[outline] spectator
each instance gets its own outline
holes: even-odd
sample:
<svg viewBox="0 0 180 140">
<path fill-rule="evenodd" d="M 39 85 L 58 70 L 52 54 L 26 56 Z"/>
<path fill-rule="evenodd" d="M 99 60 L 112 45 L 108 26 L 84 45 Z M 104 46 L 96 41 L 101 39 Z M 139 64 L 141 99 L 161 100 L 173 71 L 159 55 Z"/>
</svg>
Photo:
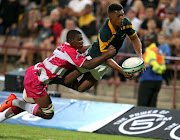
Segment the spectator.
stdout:
<svg viewBox="0 0 180 140">
<path fill-rule="evenodd" d="M 107 0 L 99 0 L 97 4 L 96 11 L 96 30 L 99 30 L 102 25 L 108 17 L 107 14 L 107 10 L 109 3 L 109 1 Z"/>
<path fill-rule="evenodd" d="M 180 20 L 177 18 L 176 18 L 175 14 L 176 16 L 176 9 L 171 7 L 169 7 L 166 12 L 167 14 L 167 20 L 166 18 L 163 22 L 163 31 L 164 31 L 167 38 L 167 43 L 170 44 L 168 45 L 172 47 L 174 44 L 176 51 L 176 55 L 178 55 L 177 53 L 180 48 L 180 41 L 179 37 L 180 33 L 179 35 L 180 29 Z"/>
<path fill-rule="evenodd" d="M 156 15 L 155 17 L 155 12 L 154 5 L 152 4 L 148 4 L 146 7 L 145 12 L 145 16 L 146 18 L 141 25 L 139 33 L 140 38 L 142 38 L 145 34 L 144 35 L 144 30 L 147 30 L 147 24 L 148 20 L 154 18 L 156 22 L 157 27 L 156 28 L 156 33 L 160 32 L 162 27 L 162 22 Z"/>
<path fill-rule="evenodd" d="M 61 43 L 65 41 L 66 41 L 66 36 L 68 31 L 74 29 L 80 31 L 82 33 L 84 45 L 83 43 L 84 46 L 90 45 L 90 41 L 89 40 L 85 34 L 81 29 L 77 27 L 77 23 L 75 18 L 69 17 L 66 19 L 65 25 L 65 29 L 63 29 L 63 30 L 60 37 L 58 41 L 60 42 L 58 43 Z"/>
<path fill-rule="evenodd" d="M 0 7 L 0 35 L 4 35 L 7 32 L 9 32 L 10 35 L 15 36 L 17 35 L 17 26 L 18 22 L 19 12 L 20 7 L 19 2 L 18 0 L 1 0 Z M 8 29 L 10 30 L 7 30 Z"/>
<path fill-rule="evenodd" d="M 139 32 L 139 29 L 142 22 L 136 17 L 137 12 L 135 8 L 134 7 L 130 7 L 127 11 L 126 13 L 126 17 L 130 20 L 133 26 L 137 33 Z M 128 53 L 134 53 L 133 47 L 131 41 L 127 36 L 123 43 L 122 47 L 120 49 L 121 52 Z"/>
<path fill-rule="evenodd" d="M 146 5 L 151 4 L 155 5 L 154 6 L 154 9 L 156 9 L 159 3 L 159 0 L 144 0 L 142 1 L 144 6 L 146 7 Z"/>
<path fill-rule="evenodd" d="M 92 9 L 90 7 L 92 4 L 91 0 L 70 0 L 70 1 L 67 8 L 68 10 L 68 15 L 73 17 L 77 17 L 78 18 L 87 14 L 88 13 L 90 13 Z"/>
<path fill-rule="evenodd" d="M 58 45 L 57 39 L 59 38 L 63 29 L 62 25 L 57 21 L 59 21 L 61 16 L 59 10 L 57 9 L 53 9 L 50 14 L 50 17 L 52 21 L 52 30 L 54 35 L 54 39 L 53 43 L 55 46 Z"/>
<path fill-rule="evenodd" d="M 135 0 L 133 3 L 132 8 L 133 6 L 136 10 L 138 15 L 142 13 L 143 12 L 145 8 L 143 4 L 143 1 L 141 0 Z"/>
<path fill-rule="evenodd" d="M 157 98 L 159 90 L 160 90 L 163 78 L 162 77 L 163 72 L 166 70 L 165 61 L 162 54 L 161 56 L 159 50 L 154 42 L 154 36 L 153 34 L 149 34 L 145 36 L 145 42 L 146 50 L 144 54 L 144 59 L 146 67 L 146 71 L 143 71 L 145 72 L 141 74 L 140 81 L 139 89 L 138 94 L 138 101 L 137 105 L 139 106 L 143 106 L 156 107 Z"/>
<path fill-rule="evenodd" d="M 171 40 L 174 38 L 177 38 L 179 36 L 180 26 L 180 22 L 178 18 L 177 19 L 175 15 L 176 13 L 176 9 L 171 7 L 169 7 L 166 11 L 167 17 L 168 18 L 163 21 L 163 30 L 165 33 L 168 39 Z"/>
<path fill-rule="evenodd" d="M 144 42 L 144 38 L 147 34 L 151 34 L 150 33 L 154 35 L 154 43 L 158 44 L 157 37 L 156 29 L 157 25 L 156 27 L 156 22 L 154 18 L 150 19 L 149 19 L 147 23 L 147 28 L 148 29 L 144 30 L 144 35 L 141 41 L 142 41 L 142 45 L 143 51 L 143 53 L 145 49 Z"/>
<path fill-rule="evenodd" d="M 171 56 L 171 51 L 169 46 L 166 42 L 166 36 L 164 32 L 160 32 L 158 35 L 158 42 L 159 46 L 158 47 L 161 51 L 162 49 L 163 55 L 164 57 L 169 56 Z M 166 64 L 169 64 L 171 62 L 168 60 L 166 60 Z"/>
<path fill-rule="evenodd" d="M 57 0 L 53 0 L 47 4 L 47 6 L 46 11 L 47 9 L 46 13 L 47 11 L 46 15 L 50 15 L 52 10 L 56 9 L 59 5 L 59 1 Z"/>
<path fill-rule="evenodd" d="M 80 25 L 78 25 L 83 31 L 90 40 L 92 36 L 96 34 L 96 19 L 94 15 L 92 14 L 93 12 L 93 4 L 91 0 L 71 0 L 68 5 L 68 15 L 72 17 L 76 17 L 78 20 L 78 24 Z"/>
<path fill-rule="evenodd" d="M 135 8 L 134 7 L 130 7 L 127 11 L 126 13 L 126 17 L 130 20 L 137 33 L 139 32 L 139 29 L 142 22 L 140 19 L 138 19 L 136 15 L 137 15 L 137 12 Z"/>
<path fill-rule="evenodd" d="M 51 47 L 51 42 L 52 42 L 54 38 L 53 37 L 53 33 L 51 29 L 52 22 L 50 18 L 51 17 L 44 17 L 43 20 L 43 26 L 40 30 L 37 40 L 33 42 L 28 42 L 24 43 L 24 45 L 22 46 L 29 48 L 39 47 L 43 48 L 47 48 Z M 16 62 L 17 64 L 24 63 L 25 63 L 27 55 L 28 55 L 28 64 L 31 66 L 33 63 L 33 57 L 34 51 L 28 51 L 28 49 L 24 49 L 22 52 L 20 59 Z M 42 57 L 43 61 L 44 59 L 43 60 L 44 56 L 46 59 L 46 51 L 41 51 Z"/>
<path fill-rule="evenodd" d="M 96 19 L 92 12 L 92 4 L 88 3 L 90 4 L 87 4 L 86 9 L 88 8 L 90 10 L 87 10 L 87 13 L 79 18 L 78 23 L 79 21 L 79 26 L 90 40 L 93 35 L 96 35 L 97 31 L 96 30 Z"/>
<path fill-rule="evenodd" d="M 157 15 L 162 21 L 166 19 L 167 15 L 166 10 L 169 8 L 167 7 L 171 7 L 175 8 L 176 6 L 175 5 L 175 1 L 177 0 L 173 0 L 173 3 L 172 0 L 161 0 L 159 3 L 157 10 Z M 176 16 L 178 16 L 177 10 L 176 12 Z"/>
<path fill-rule="evenodd" d="M 59 0 L 59 5 L 57 9 L 58 9 L 61 16 L 60 20 L 59 18 L 59 22 L 63 27 L 64 29 L 65 27 L 65 21 L 68 15 L 68 7 L 67 9 L 68 5 L 68 4 L 70 0 Z"/>
<path fill-rule="evenodd" d="M 169 46 L 166 42 L 166 37 L 164 32 L 160 32 L 158 35 L 158 40 L 159 46 L 158 47 L 162 52 L 164 57 L 169 56 L 171 56 L 171 51 Z M 166 85 L 169 85 L 169 81 L 171 78 L 171 71 L 170 70 L 166 70 L 165 73 L 162 74 L 162 76 L 166 83 Z M 169 60 L 165 60 L 167 66 L 169 63 L 171 62 Z"/>
<path fill-rule="evenodd" d="M 31 3 L 27 0 L 23 0 L 25 1 L 20 1 L 22 6 L 24 6 L 24 12 L 19 16 L 22 17 L 21 20 L 18 25 L 17 31 L 17 35 L 21 37 L 22 38 L 27 38 L 37 36 L 33 34 L 37 34 L 37 30 L 32 28 L 35 22 L 36 23 L 38 21 L 39 15 L 37 8 L 37 5 Z"/>
</svg>

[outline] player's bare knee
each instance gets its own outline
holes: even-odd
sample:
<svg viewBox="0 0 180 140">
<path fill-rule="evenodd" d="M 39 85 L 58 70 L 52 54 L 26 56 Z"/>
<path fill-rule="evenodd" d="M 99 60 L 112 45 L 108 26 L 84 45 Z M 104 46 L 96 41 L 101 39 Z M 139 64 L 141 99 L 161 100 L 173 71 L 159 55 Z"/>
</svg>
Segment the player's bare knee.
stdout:
<svg viewBox="0 0 180 140">
<path fill-rule="evenodd" d="M 46 108 L 41 108 L 41 109 L 43 113 L 42 118 L 47 119 L 52 119 L 52 118 L 54 115 L 54 106 L 55 105 L 51 104 Z"/>
<path fill-rule="evenodd" d="M 82 88 L 78 88 L 77 91 L 79 92 L 83 92 L 87 90 L 83 88 Z"/>
<path fill-rule="evenodd" d="M 54 112 L 50 114 L 45 114 L 41 117 L 44 119 L 52 119 L 54 115 Z"/>
</svg>

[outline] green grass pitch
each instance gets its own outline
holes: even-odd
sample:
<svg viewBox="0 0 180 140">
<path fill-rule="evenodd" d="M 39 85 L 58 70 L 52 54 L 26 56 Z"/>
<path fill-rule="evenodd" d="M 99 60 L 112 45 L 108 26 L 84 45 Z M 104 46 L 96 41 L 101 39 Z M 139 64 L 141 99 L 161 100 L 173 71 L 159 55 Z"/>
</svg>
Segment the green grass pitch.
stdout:
<svg viewBox="0 0 180 140">
<path fill-rule="evenodd" d="M 74 131 L 63 130 L 47 128 L 34 127 L 21 125 L 8 124 L 4 123 L 0 123 L 0 140 L 2 139 L 3 140 L 154 140 L 152 139 L 142 138 L 136 137 L 132 137 L 116 135 L 109 135 L 93 133 L 80 132 Z"/>
</svg>

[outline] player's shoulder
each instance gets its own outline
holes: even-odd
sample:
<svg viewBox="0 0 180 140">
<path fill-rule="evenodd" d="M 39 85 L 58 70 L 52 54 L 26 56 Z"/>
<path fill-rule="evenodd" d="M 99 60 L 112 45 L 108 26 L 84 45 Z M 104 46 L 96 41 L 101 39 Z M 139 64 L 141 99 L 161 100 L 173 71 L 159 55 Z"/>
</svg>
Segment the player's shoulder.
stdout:
<svg viewBox="0 0 180 140">
<path fill-rule="evenodd" d="M 111 37 L 111 30 L 109 26 L 109 19 L 107 19 L 104 23 L 99 30 L 98 35 L 99 33 L 102 37 L 102 35 L 105 36 L 109 36 L 110 35 Z"/>
<path fill-rule="evenodd" d="M 99 32 L 105 32 L 109 30 L 109 24 L 108 26 L 109 19 L 106 19 L 106 20 L 99 30 Z"/>
<path fill-rule="evenodd" d="M 74 47 L 72 47 L 69 43 L 65 42 L 61 44 L 56 48 L 60 51 L 76 51 Z"/>
<path fill-rule="evenodd" d="M 123 25 L 131 25 L 132 23 L 131 22 L 128 18 L 124 17 L 123 21 Z"/>
</svg>

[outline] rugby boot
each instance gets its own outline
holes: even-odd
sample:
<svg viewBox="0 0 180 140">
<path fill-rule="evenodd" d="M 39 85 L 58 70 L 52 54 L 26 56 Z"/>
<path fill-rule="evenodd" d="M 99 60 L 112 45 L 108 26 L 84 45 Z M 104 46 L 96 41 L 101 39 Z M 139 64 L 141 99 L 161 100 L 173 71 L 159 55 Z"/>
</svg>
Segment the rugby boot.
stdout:
<svg viewBox="0 0 180 140">
<path fill-rule="evenodd" d="M 2 112 L 7 109 L 7 108 L 12 107 L 12 102 L 14 99 L 18 99 L 17 98 L 15 94 L 10 94 L 8 98 L 1 104 L 0 108 L 0 112 Z"/>
</svg>

